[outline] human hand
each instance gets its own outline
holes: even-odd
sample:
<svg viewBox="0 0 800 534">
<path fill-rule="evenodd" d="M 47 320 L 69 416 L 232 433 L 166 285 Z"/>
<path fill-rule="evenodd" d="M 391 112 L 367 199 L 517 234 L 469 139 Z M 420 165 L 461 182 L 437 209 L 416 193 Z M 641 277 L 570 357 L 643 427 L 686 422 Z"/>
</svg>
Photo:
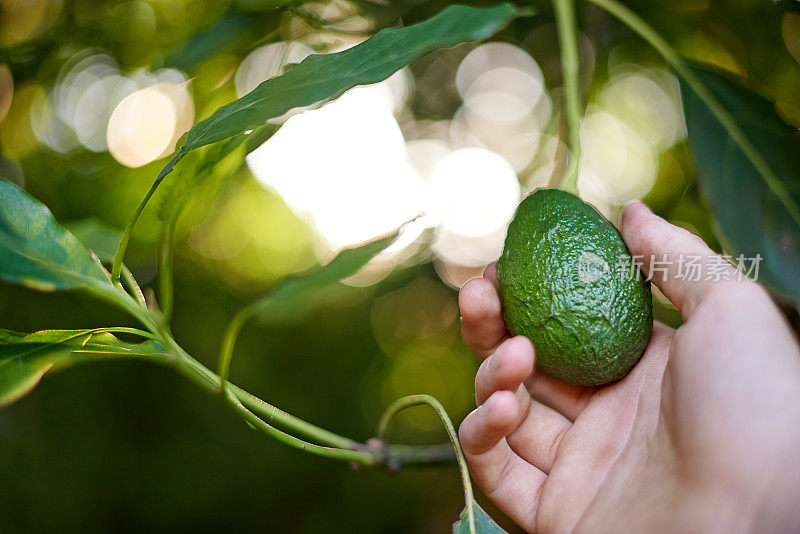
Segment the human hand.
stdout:
<svg viewBox="0 0 800 534">
<path fill-rule="evenodd" d="M 644 256 L 642 271 L 649 275 L 651 254 L 661 261 L 666 253 L 667 273 L 651 280 L 683 315 L 684 323 L 677 331 L 658 323 L 642 359 L 621 382 L 595 388 L 567 385 L 534 370 L 534 349 L 527 337 L 510 337 L 502 318 L 494 265 L 463 286 L 459 296 L 463 339 L 484 360 L 475 378 L 477 408 L 460 424 L 460 440 L 474 479 L 492 501 L 528 532 L 800 532 L 800 348 L 786 321 L 763 288 L 752 281 L 688 281 L 677 275 L 677 257 L 698 254 L 708 262 L 717 256 L 700 239 L 652 214 L 642 203 L 634 203 L 624 210 L 621 233 L 632 254 Z M 729 277 L 735 279 L 735 269 L 730 265 Z"/>
</svg>

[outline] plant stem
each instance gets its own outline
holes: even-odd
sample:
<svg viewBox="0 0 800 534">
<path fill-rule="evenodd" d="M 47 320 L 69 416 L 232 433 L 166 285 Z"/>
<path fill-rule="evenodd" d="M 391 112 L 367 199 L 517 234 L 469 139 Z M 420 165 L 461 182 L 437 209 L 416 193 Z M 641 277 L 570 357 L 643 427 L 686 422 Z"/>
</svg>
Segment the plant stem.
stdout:
<svg viewBox="0 0 800 534">
<path fill-rule="evenodd" d="M 220 350 L 218 369 L 218 373 L 222 381 L 222 389 L 225 390 L 234 348 L 238 335 L 248 320 L 254 316 L 258 309 L 257 303 L 254 302 L 241 309 L 234 316 L 227 325 Z"/>
<path fill-rule="evenodd" d="M 570 148 L 572 152 L 568 169 L 562 182 L 562 188 L 573 193 L 577 193 L 577 184 L 581 154 L 580 128 L 582 115 L 581 92 L 581 85 L 579 39 L 576 22 L 575 4 L 573 0 L 553 0 L 553 4 L 559 39 L 565 91 L 565 113 L 569 130 Z"/>
<path fill-rule="evenodd" d="M 392 469 L 408 465 L 423 465 L 453 461 L 452 446 L 440 444 L 428 446 L 416 446 L 389 444 L 378 446 L 362 444 L 352 439 L 336 434 L 300 419 L 266 402 L 233 384 L 228 383 L 229 393 L 233 397 L 234 404 L 240 404 L 238 410 L 251 423 L 280 441 L 294 447 L 325 457 L 349 461 L 363 465 L 386 465 Z M 221 378 L 176 346 L 183 356 L 175 360 L 176 368 L 188 378 L 215 394 L 222 393 Z M 294 437 L 271 426 L 273 422 L 300 435 L 326 445 L 325 447 L 305 442 Z"/>
<path fill-rule="evenodd" d="M 800 226 L 800 207 L 794 201 L 786 188 L 735 120 L 708 88 L 683 61 L 675 49 L 659 34 L 641 18 L 624 5 L 615 0 L 587 0 L 609 13 L 628 26 L 657 51 L 685 81 L 710 110 L 763 178 L 769 188 L 779 199 L 795 222 Z"/>
<path fill-rule="evenodd" d="M 141 289 L 132 273 L 127 266 L 123 264 L 121 270 L 122 279 L 125 284 L 140 306 L 146 309 L 147 307 L 146 301 Z"/>
<path fill-rule="evenodd" d="M 262 416 L 270 423 L 274 422 L 305 437 L 333 447 L 346 448 L 354 448 L 360 445 L 356 441 L 333 433 L 307 422 L 287 413 L 232 384 L 229 384 L 230 391 L 249 409 Z M 194 377 L 202 379 L 204 387 L 217 394 L 221 393 L 221 378 L 178 347 L 181 353 L 180 370 L 190 378 L 197 382 Z M 187 375 L 187 371 L 191 372 L 192 376 Z"/>
<path fill-rule="evenodd" d="M 451 442 L 431 445 L 416 445 L 388 444 L 377 439 L 378 444 L 372 446 L 370 441 L 367 446 L 380 451 L 380 463 L 392 471 L 396 471 L 405 466 L 446 464 L 453 463 L 456 459 Z"/>
<path fill-rule="evenodd" d="M 436 463 L 448 460 L 440 445 L 419 447 L 389 445 L 378 447 L 363 444 L 319 427 L 285 412 L 238 387 L 225 381 L 230 401 L 240 414 L 253 426 L 284 443 L 319 456 L 342 460 L 368 466 L 385 464 L 391 466 Z M 169 354 L 160 361 L 170 366 L 203 388 L 216 394 L 223 393 L 223 379 L 184 351 L 165 328 L 159 325 L 146 309 L 142 309 L 123 288 L 115 287 L 112 299 L 106 292 L 99 294 L 121 306 L 152 332 L 152 338 L 164 345 Z M 317 443 L 309 443 L 274 427 L 273 423 Z M 248 319 L 247 313 L 239 313 L 241 324 Z M 115 328 L 116 331 L 142 332 L 140 330 Z"/>
<path fill-rule="evenodd" d="M 198 384 L 215 393 L 222 393 L 222 379 L 183 350 L 167 331 L 162 328 L 150 315 L 147 311 L 140 308 L 127 293 L 117 288 L 118 295 L 114 302 L 121 306 L 150 330 L 172 355 L 170 362 L 177 370 Z M 337 435 L 293 416 L 267 403 L 238 387 L 231 385 L 230 389 L 236 397 L 248 409 L 266 418 L 269 423 L 274 421 L 286 428 L 318 442 L 333 447 L 345 449 L 358 449 L 364 447 L 354 440 Z"/>
<path fill-rule="evenodd" d="M 161 171 L 137 207 L 133 215 L 124 229 L 113 260 L 111 275 L 112 281 L 116 284 L 118 283 L 125 252 L 135 225 L 148 203 L 163 180 L 173 169 L 175 165 L 183 157 L 184 153 L 181 148 Z"/>
<path fill-rule="evenodd" d="M 173 293 L 173 248 L 175 229 L 177 222 L 177 215 L 169 219 L 164 225 L 161 246 L 159 252 L 159 299 L 164 320 L 165 325 L 170 324 L 173 307 L 174 294 Z"/>
<path fill-rule="evenodd" d="M 464 489 L 469 528 L 471 533 L 477 533 L 474 510 L 474 499 L 470 477 L 464 456 L 454 427 L 444 407 L 436 398 L 429 395 L 411 395 L 397 400 L 386 409 L 379 422 L 376 436 L 380 440 L 384 440 L 391 421 L 397 413 L 407 408 L 422 405 L 428 405 L 438 414 L 445 427 L 458 463 Z"/>
</svg>

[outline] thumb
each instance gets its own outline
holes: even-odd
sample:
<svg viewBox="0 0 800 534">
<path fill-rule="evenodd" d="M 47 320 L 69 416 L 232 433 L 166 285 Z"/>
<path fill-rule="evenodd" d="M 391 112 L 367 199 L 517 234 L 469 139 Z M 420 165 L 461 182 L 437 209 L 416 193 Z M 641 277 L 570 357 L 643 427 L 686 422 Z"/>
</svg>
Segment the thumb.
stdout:
<svg viewBox="0 0 800 534">
<path fill-rule="evenodd" d="M 688 318 L 713 285 L 726 282 L 750 283 L 748 279 L 725 258 L 712 251 L 702 239 L 688 231 L 673 225 L 654 214 L 642 202 L 635 202 L 625 207 L 622 214 L 621 233 L 635 261 L 639 262 L 644 275 L 654 283 L 683 315 L 684 319 Z"/>
</svg>

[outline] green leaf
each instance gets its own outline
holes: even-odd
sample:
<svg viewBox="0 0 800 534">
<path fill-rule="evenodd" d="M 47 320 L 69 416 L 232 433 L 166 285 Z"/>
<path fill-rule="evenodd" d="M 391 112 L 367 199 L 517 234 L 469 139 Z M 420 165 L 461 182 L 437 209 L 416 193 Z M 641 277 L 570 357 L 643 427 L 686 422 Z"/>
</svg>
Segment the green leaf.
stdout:
<svg viewBox="0 0 800 534">
<path fill-rule="evenodd" d="M 208 180 L 215 173 L 223 175 L 232 175 L 244 165 L 245 156 L 263 144 L 277 129 L 276 125 L 266 124 L 250 132 L 238 134 L 224 141 L 215 144 L 202 151 L 197 152 L 198 156 L 188 165 L 180 167 L 175 178 L 169 184 L 160 201 L 159 216 L 163 222 L 170 222 L 179 216 L 191 198 Z"/>
<path fill-rule="evenodd" d="M 330 54 L 311 55 L 282 75 L 265 81 L 245 96 L 219 109 L 211 116 L 192 127 L 180 152 L 185 153 L 208 144 L 223 140 L 261 125 L 269 119 L 281 116 L 292 108 L 307 106 L 336 96 L 357 85 L 376 83 L 385 79 L 401 68 L 412 63 L 427 53 L 442 48 L 451 47 L 464 42 L 487 38 L 502 28 L 520 13 L 508 2 L 491 7 L 481 8 L 453 4 L 431 19 L 407 27 L 384 29 L 363 43 L 341 52 Z"/>
<path fill-rule="evenodd" d="M 66 359 L 71 351 L 68 346 L 54 345 L 27 344 L 23 345 L 0 345 L 0 406 L 4 406 L 15 401 L 29 392 L 37 385 L 43 375 L 56 364 Z"/>
<path fill-rule="evenodd" d="M 341 252 L 330 262 L 326 265 L 297 275 L 290 276 L 263 297 L 256 302 L 258 317 L 263 321 L 281 319 L 287 314 L 295 313 L 315 304 L 320 293 L 333 284 L 355 274 L 374 257 L 392 243 L 398 235 L 399 230 L 387 236 L 354 248 L 348 249 Z"/>
<path fill-rule="evenodd" d="M 0 329 L 0 344 L 13 343 L 19 339 L 25 337 L 26 333 L 20 332 Z"/>
<path fill-rule="evenodd" d="M 475 534 L 506 534 L 506 531 L 499 526 L 491 518 L 478 504 L 473 502 L 473 511 L 475 519 Z M 465 507 L 460 516 L 460 520 L 453 525 L 453 534 L 471 534 L 468 519 L 468 508 Z"/>
<path fill-rule="evenodd" d="M 775 291 L 798 299 L 800 294 L 800 225 L 797 219 L 800 203 L 800 138 L 795 130 L 778 117 L 773 103 L 729 77 L 692 64 L 691 69 L 718 101 L 755 150 L 756 156 L 766 163 L 766 168 L 756 168 L 752 155 L 746 153 L 731 132 L 701 98 L 684 81 L 682 87 L 685 114 L 690 144 L 694 152 L 697 177 L 718 224 L 722 242 L 734 257 L 754 258 L 759 255 L 763 258 L 759 265 L 758 279 Z M 750 261 L 745 261 L 745 268 L 750 267 Z"/>
<path fill-rule="evenodd" d="M 379 82 L 431 51 L 489 37 L 516 17 L 529 12 L 520 10 L 508 3 L 502 3 L 495 6 L 482 8 L 459 5 L 451 5 L 435 16 L 423 22 L 406 27 L 385 29 L 358 45 L 339 53 L 310 55 L 300 63 L 283 74 L 265 81 L 245 96 L 220 108 L 213 114 L 190 129 L 183 144 L 159 173 L 125 228 L 112 264 L 112 276 L 116 280 L 119 276 L 124 255 L 134 226 L 145 207 L 163 180 L 186 154 L 201 147 L 230 138 L 263 125 L 270 119 L 278 117 L 293 108 L 307 106 L 336 97 L 352 87 Z"/>
<path fill-rule="evenodd" d="M 57 223 L 48 209 L 17 186 L 0 178 L 0 278 L 35 289 L 45 291 L 72 289 L 85 289 L 106 290 L 113 289 L 109 275 L 96 258 L 69 232 Z"/>
<path fill-rule="evenodd" d="M 56 367 L 60 368 L 69 364 L 105 358 L 143 358 L 158 359 L 166 353 L 160 344 L 152 341 L 136 344 L 123 342 L 107 331 L 99 330 L 46 330 L 22 336 L 18 333 L 0 330 L 0 339 L 6 343 L 0 345 L 0 406 L 10 404 L 26 394 L 36 386 L 44 374 Z"/>
</svg>

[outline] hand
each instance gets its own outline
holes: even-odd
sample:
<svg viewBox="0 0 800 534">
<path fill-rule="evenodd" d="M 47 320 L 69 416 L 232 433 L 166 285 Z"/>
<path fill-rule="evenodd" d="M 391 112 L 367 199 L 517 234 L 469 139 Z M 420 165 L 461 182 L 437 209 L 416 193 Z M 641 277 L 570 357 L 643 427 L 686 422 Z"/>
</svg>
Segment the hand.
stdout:
<svg viewBox="0 0 800 534">
<path fill-rule="evenodd" d="M 640 202 L 624 210 L 621 233 L 633 255 L 643 255 L 643 272 L 649 274 L 651 254 L 670 263 L 665 278 L 659 271 L 652 281 L 681 312 L 685 322 L 677 331 L 657 323 L 645 353 L 627 377 L 617 383 L 596 388 L 567 385 L 534 370 L 534 349 L 527 337 L 510 338 L 502 318 L 494 265 L 463 286 L 459 297 L 464 341 L 484 359 L 475 379 L 477 407 L 460 426 L 460 440 L 473 477 L 490 499 L 528 532 L 800 532 L 800 348 L 783 315 L 760 286 L 752 281 L 688 281 L 678 276 L 676 259 L 681 255 L 717 256 L 697 237 L 655 216 Z"/>
</svg>

